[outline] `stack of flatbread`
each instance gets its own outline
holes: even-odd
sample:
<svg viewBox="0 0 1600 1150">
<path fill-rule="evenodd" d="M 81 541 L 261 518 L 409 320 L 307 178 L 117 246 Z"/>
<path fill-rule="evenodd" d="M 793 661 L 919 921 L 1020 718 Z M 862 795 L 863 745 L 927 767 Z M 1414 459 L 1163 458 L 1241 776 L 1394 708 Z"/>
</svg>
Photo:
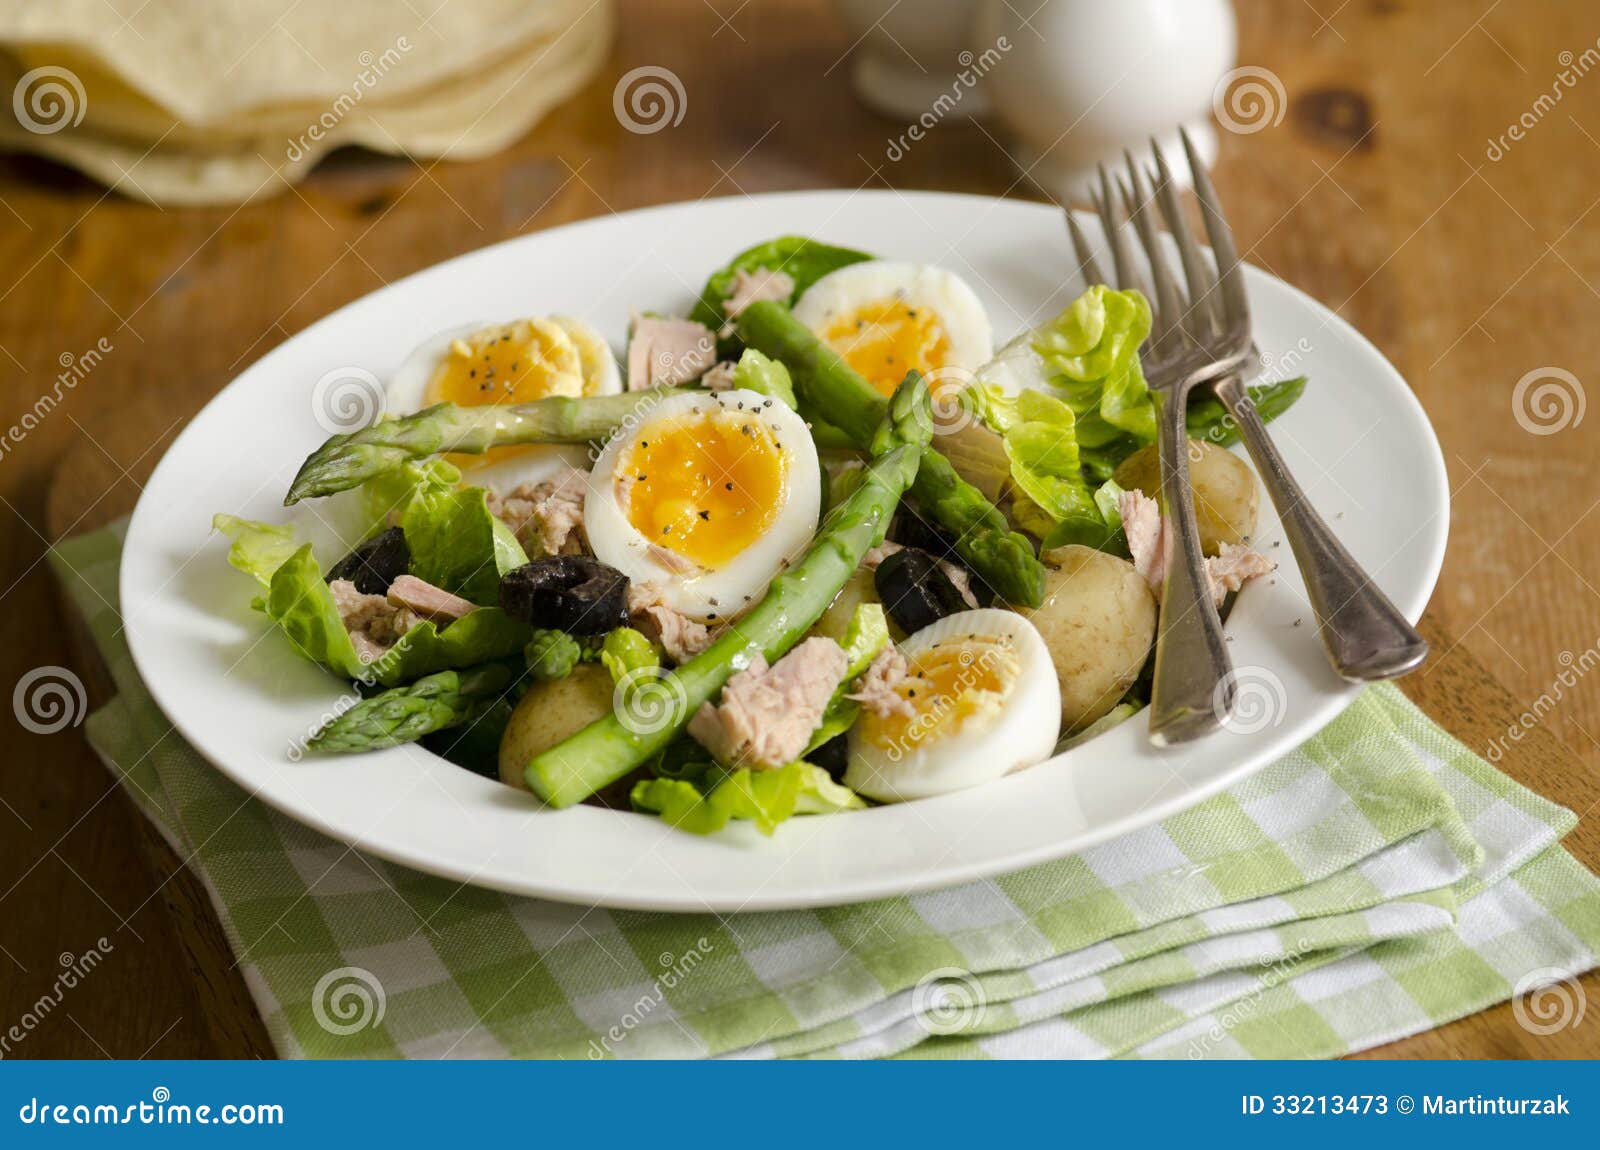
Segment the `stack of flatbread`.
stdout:
<svg viewBox="0 0 1600 1150">
<path fill-rule="evenodd" d="M 0 98 L 11 96 L 9 113 L 0 112 L 0 148 L 33 151 L 70 165 L 128 195 L 166 204 L 234 203 L 276 194 L 300 180 L 325 153 L 346 143 L 421 158 L 473 159 L 506 146 L 590 78 L 608 53 L 614 20 L 611 0 L 334 0 L 11 0 L 0 6 Z"/>
</svg>

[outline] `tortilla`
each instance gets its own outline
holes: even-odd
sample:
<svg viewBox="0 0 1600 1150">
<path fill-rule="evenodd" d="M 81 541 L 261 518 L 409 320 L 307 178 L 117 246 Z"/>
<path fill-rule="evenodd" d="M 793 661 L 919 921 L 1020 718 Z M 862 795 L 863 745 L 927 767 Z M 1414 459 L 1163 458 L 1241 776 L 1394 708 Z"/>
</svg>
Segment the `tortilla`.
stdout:
<svg viewBox="0 0 1600 1150">
<path fill-rule="evenodd" d="M 427 87 L 392 93 L 386 81 L 411 63 L 405 58 L 360 97 L 318 106 L 296 105 L 257 109 L 234 129 L 185 125 L 110 74 L 89 68 L 77 74 L 88 108 L 81 123 L 38 134 L 8 120 L 0 120 L 0 148 L 37 151 L 128 194 L 151 202 L 194 205 L 235 203 L 275 195 L 302 179 L 324 154 L 345 144 L 358 144 L 383 153 L 467 160 L 504 148 L 588 80 L 606 57 L 614 27 L 610 2 L 590 4 L 570 26 L 512 44 L 499 42 L 491 58 L 460 75 L 446 77 Z M 0 61 L 0 82 L 14 84 L 36 57 Z"/>
</svg>

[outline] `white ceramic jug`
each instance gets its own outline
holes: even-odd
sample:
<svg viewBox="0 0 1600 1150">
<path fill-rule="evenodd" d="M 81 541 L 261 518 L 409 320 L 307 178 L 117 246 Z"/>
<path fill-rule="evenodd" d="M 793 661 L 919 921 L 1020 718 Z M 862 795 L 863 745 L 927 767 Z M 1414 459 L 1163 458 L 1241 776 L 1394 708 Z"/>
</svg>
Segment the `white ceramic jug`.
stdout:
<svg viewBox="0 0 1600 1150">
<path fill-rule="evenodd" d="M 1228 0 L 1027 0 L 981 0 L 972 37 L 979 46 L 1005 39 L 1011 45 L 1003 60 L 983 77 L 982 87 L 990 105 L 1009 130 L 1014 160 L 1043 189 L 1062 200 L 1083 199 L 1099 162 L 1120 162 L 1123 148 L 1145 149 L 1151 136 L 1180 161 L 1173 164 L 1175 178 L 1187 178 L 1175 132 L 1179 124 L 1187 128 L 1208 164 L 1215 154 L 1216 139 L 1209 115 L 1236 57 L 1236 26 Z"/>
</svg>

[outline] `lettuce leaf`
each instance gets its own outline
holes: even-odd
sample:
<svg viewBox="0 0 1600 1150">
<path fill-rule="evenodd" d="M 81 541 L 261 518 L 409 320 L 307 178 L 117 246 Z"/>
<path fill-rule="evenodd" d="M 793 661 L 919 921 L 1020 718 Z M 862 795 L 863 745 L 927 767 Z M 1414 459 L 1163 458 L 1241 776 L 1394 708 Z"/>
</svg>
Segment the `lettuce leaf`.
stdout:
<svg viewBox="0 0 1600 1150">
<path fill-rule="evenodd" d="M 1122 436 L 1130 435 L 1140 442 L 1153 442 L 1156 436 L 1155 407 L 1139 362 L 1138 350 L 1151 331 L 1151 311 L 1147 299 L 1136 290 L 1118 292 L 1099 284 L 1089 289 L 1053 320 L 1033 333 L 1032 347 L 1043 363 L 1047 379 L 1078 417 L 1077 441 L 1086 447 L 1099 448 Z"/>
<path fill-rule="evenodd" d="M 1112 480 L 1108 479 L 1093 492 L 1094 507 L 1099 516 L 1085 514 L 1062 520 L 1054 525 L 1041 536 L 1041 549 L 1049 549 L 1072 544 L 1087 546 L 1099 550 L 1127 554 L 1126 542 L 1122 532 L 1122 519 L 1120 511 L 1120 497 L 1124 490 Z"/>
<path fill-rule="evenodd" d="M 337 606 L 312 553 L 311 544 L 305 544 L 274 572 L 266 598 L 257 603 L 303 656 L 344 677 L 394 686 L 440 670 L 461 668 L 517 654 L 529 639 L 530 627 L 495 607 L 482 607 L 441 629 L 427 620 L 407 631 L 374 663 L 363 662 L 343 624 Z"/>
<path fill-rule="evenodd" d="M 421 461 L 408 461 L 369 480 L 359 489 L 364 508 L 375 530 L 392 522 L 401 523 L 410 503 L 417 495 L 427 493 L 447 493 L 457 488 L 462 477 L 459 469 L 444 459 L 437 458 Z"/>
<path fill-rule="evenodd" d="M 789 371 L 782 362 L 771 358 L 753 348 L 746 348 L 734 368 L 733 387 L 751 390 L 778 399 L 791 409 L 797 409 L 797 401 Z"/>
<path fill-rule="evenodd" d="M 1092 493 L 1083 475 L 1077 438 L 1077 416 L 1066 401 L 1038 390 L 1025 390 L 1009 398 L 998 386 L 977 384 L 965 393 L 984 425 L 1002 437 L 1015 486 L 1053 523 L 1090 514 L 1098 519 Z"/>
<path fill-rule="evenodd" d="M 729 298 L 737 271 L 753 272 L 763 267 L 789 275 L 794 282 L 794 291 L 787 302 L 792 305 L 805 290 L 822 277 L 842 267 L 875 258 L 866 253 L 825 244 L 805 237 L 784 236 L 754 246 L 740 253 L 709 277 L 690 316 L 715 332 L 728 320 L 722 304 Z"/>
<path fill-rule="evenodd" d="M 733 819 L 751 820 L 762 834 L 771 835 L 782 822 L 797 814 L 823 814 L 866 807 L 864 802 L 850 790 L 833 781 L 824 770 L 801 760 L 776 769 L 759 771 L 741 769 L 729 772 L 704 793 L 692 783 L 683 778 L 653 778 L 636 783 L 630 795 L 635 809 L 657 815 L 677 828 L 696 834 L 711 834 L 722 829 Z"/>
<path fill-rule="evenodd" d="M 803 754 L 807 754 L 852 727 L 860 714 L 860 704 L 845 697 L 851 686 L 867 669 L 878 654 L 890 641 L 886 612 L 880 603 L 861 603 L 853 612 L 841 644 L 847 659 L 847 668 Z"/>
<path fill-rule="evenodd" d="M 214 525 L 234 539 L 229 556 L 231 564 L 257 579 L 266 592 L 251 604 L 279 626 L 302 657 L 321 664 L 342 677 L 393 686 L 441 670 L 465 667 L 516 653 L 528 639 L 529 627 L 496 608 L 481 608 L 441 630 L 427 621 L 407 632 L 374 664 L 362 662 L 349 636 L 308 542 L 282 556 L 285 548 L 293 548 L 293 528 L 218 515 Z"/>
<path fill-rule="evenodd" d="M 295 540 L 295 528 L 291 525 L 282 525 L 246 520 L 235 516 L 219 513 L 213 517 L 212 526 L 231 540 L 228 559 L 231 565 L 256 579 L 264 591 L 269 589 L 273 573 L 296 552 L 299 546 Z"/>
<path fill-rule="evenodd" d="M 509 528 L 489 512 L 484 488 L 472 487 L 450 489 L 424 484 L 415 487 L 404 509 L 402 524 L 411 555 L 410 573 L 416 577 L 483 606 L 498 604 L 500 576 L 528 562 L 527 556 Z"/>
</svg>

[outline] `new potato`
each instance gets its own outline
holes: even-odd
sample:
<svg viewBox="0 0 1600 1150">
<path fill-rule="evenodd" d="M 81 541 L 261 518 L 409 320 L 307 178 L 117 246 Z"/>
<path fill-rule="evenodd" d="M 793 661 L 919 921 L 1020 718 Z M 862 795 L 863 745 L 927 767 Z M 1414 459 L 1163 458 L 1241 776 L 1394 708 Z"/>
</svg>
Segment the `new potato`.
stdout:
<svg viewBox="0 0 1600 1150">
<path fill-rule="evenodd" d="M 526 790 L 525 768 L 534 755 L 555 745 L 603 716 L 611 714 L 614 685 L 611 675 L 601 663 L 579 663 L 566 678 L 535 682 L 519 702 L 508 722 L 500 743 L 499 773 L 502 783 Z"/>
<path fill-rule="evenodd" d="M 1063 730 L 1074 731 L 1098 719 L 1114 707 L 1138 677 L 1154 640 L 1157 615 L 1156 603 L 1145 581 L 1125 559 L 1087 547 L 1071 545 L 1046 552 L 1047 573 L 1044 603 L 1039 608 L 1021 613 L 1030 618 L 1044 639 L 1057 672 L 1061 697 Z"/>
<path fill-rule="evenodd" d="M 1247 463 L 1223 447 L 1201 440 L 1189 440 L 1189 468 L 1202 547 L 1205 554 L 1215 556 L 1222 542 L 1238 545 L 1245 543 L 1255 531 L 1259 493 L 1255 475 Z M 1148 445 L 1133 453 L 1118 466 L 1113 475 L 1115 482 L 1125 489 L 1138 489 L 1151 498 L 1159 498 L 1159 463 L 1156 445 Z"/>
</svg>

